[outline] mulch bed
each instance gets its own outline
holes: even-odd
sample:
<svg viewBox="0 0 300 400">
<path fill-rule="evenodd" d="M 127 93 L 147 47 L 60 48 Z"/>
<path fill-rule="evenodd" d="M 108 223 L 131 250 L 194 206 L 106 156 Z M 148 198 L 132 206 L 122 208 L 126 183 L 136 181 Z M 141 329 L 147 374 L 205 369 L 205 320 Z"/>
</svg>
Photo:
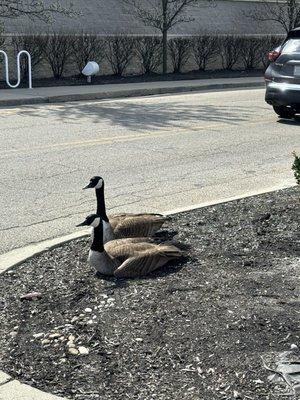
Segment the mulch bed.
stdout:
<svg viewBox="0 0 300 400">
<path fill-rule="evenodd" d="M 263 368 L 262 359 L 289 349 L 292 344 L 299 344 L 299 263 L 300 251 L 299 234 L 300 196 L 299 187 L 175 215 L 166 228 L 169 234 L 179 231 L 175 239 L 186 243 L 188 256 L 178 264 L 171 265 L 142 280 L 118 280 L 96 276 L 87 263 L 88 239 L 78 240 L 47 252 L 2 275 L 0 279 L 1 304 L 0 335 L 0 368 L 14 377 L 35 387 L 76 400 L 136 399 L 145 400 L 196 400 L 233 399 L 270 400 L 281 399 L 285 389 L 267 379 L 269 373 Z M 19 296 L 32 291 L 42 292 L 43 297 L 35 301 L 21 301 Z M 76 354 L 83 347 L 86 354 Z"/>
<path fill-rule="evenodd" d="M 87 84 L 87 78 L 81 75 L 60 78 L 62 79 L 57 80 L 53 78 L 34 79 L 33 84 L 34 87 L 70 86 L 78 85 L 98 85 L 128 83 L 153 82 L 162 81 L 187 80 L 202 79 L 230 78 L 251 77 L 263 77 L 264 72 L 261 70 L 242 71 L 236 70 L 229 71 L 225 70 L 217 70 L 213 71 L 194 71 L 183 73 L 154 74 L 136 75 L 130 75 L 122 76 L 108 75 L 96 76 L 92 78 L 92 84 Z M 0 89 L 9 89 L 5 81 L 0 81 Z M 25 78 L 21 83 L 19 87 L 29 87 Z"/>
</svg>

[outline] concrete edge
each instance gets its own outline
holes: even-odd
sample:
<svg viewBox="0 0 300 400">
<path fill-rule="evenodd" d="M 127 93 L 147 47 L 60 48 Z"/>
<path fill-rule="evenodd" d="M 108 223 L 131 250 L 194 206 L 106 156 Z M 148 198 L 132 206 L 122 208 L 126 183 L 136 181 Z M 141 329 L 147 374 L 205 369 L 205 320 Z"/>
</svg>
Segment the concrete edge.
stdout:
<svg viewBox="0 0 300 400">
<path fill-rule="evenodd" d="M 164 212 L 163 215 L 173 215 L 186 212 L 191 211 L 198 209 L 231 202 L 238 200 L 241 200 L 247 198 L 264 194 L 271 193 L 275 191 L 286 189 L 298 186 L 295 184 L 290 184 L 286 183 L 288 184 L 283 184 L 270 187 L 265 189 L 259 190 L 255 190 L 247 192 L 242 195 L 239 195 L 230 197 L 222 198 L 218 200 L 214 200 L 202 203 L 187 207 L 184 207 Z"/>
<path fill-rule="evenodd" d="M 48 103 L 55 103 L 98 100 L 115 99 L 156 95 L 181 93 L 198 92 L 214 90 L 237 89 L 242 89 L 264 87 L 265 83 L 261 80 L 256 82 L 242 83 L 237 83 L 233 82 L 220 84 L 216 83 L 201 85 L 201 84 L 189 87 L 184 86 L 172 87 L 152 88 L 130 89 L 119 90 L 117 91 L 93 93 L 80 94 L 71 94 L 52 96 L 38 96 L 30 98 L 29 97 L 13 100 L 15 99 L 0 100 L 0 107 L 7 107 L 25 105 Z"/>
<path fill-rule="evenodd" d="M 17 266 L 29 259 L 48 250 L 52 249 L 70 241 L 88 236 L 90 231 L 84 230 L 60 237 L 44 241 L 17 249 L 11 251 L 0 256 L 0 274 L 1 274 L 13 267 Z M 69 400 L 64 398 L 44 392 L 22 383 L 14 379 L 4 372 L 0 370 L 0 400 Z M 250 191 L 242 195 L 210 201 L 187 207 L 180 208 L 162 213 L 165 215 L 174 215 L 179 213 L 226 203 L 251 197 L 276 191 L 286 189 L 297 185 L 283 185 L 283 184 L 262 190 Z"/>
<path fill-rule="evenodd" d="M 66 235 L 32 244 L 19 248 L 17 248 L 9 252 L 0 255 L 0 274 L 1 274 L 13 267 L 17 266 L 37 255 L 60 246 L 73 240 L 89 236 L 89 228 L 84 230 L 83 230 Z M 261 190 L 251 191 L 245 193 L 241 195 L 219 199 L 215 199 L 207 202 L 203 202 L 192 206 L 184 207 L 164 212 L 162 214 L 167 216 L 198 209 L 234 201 L 250 197 L 288 188 L 296 186 L 297 185 L 282 184 Z"/>
<path fill-rule="evenodd" d="M 0 255 L 0 274 L 13 267 L 17 266 L 26 261 L 37 255 L 42 253 L 45 251 L 50 250 L 63 244 L 71 241 L 77 239 L 82 238 L 89 235 L 89 230 L 82 230 L 77 232 L 56 238 L 43 241 L 25 246 L 25 247 L 15 249 L 9 252 Z"/>
</svg>

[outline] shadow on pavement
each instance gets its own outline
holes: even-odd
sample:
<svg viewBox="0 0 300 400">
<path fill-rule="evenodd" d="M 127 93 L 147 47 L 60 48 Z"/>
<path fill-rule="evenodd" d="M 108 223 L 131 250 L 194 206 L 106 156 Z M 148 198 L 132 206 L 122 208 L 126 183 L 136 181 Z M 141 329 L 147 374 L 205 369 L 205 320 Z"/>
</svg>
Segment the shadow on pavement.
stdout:
<svg viewBox="0 0 300 400">
<path fill-rule="evenodd" d="M 62 105 L 32 106 L 24 106 L 18 113 L 19 115 L 43 118 L 49 118 L 54 117 L 69 123 L 77 123 L 81 120 L 87 119 L 94 123 L 105 122 L 127 128 L 142 129 L 140 130 L 173 127 L 183 127 L 190 123 L 205 122 L 226 123 L 230 125 L 236 125 L 241 122 L 249 121 L 253 119 L 253 111 L 247 107 L 241 106 L 237 107 L 221 105 L 220 106 L 196 104 L 192 105 L 179 102 L 167 101 L 156 103 L 145 102 L 139 103 L 140 100 L 132 101 L 123 101 L 79 104 L 71 103 Z"/>
<path fill-rule="evenodd" d="M 300 125 L 300 116 L 297 116 L 293 119 L 278 119 L 278 121 L 277 122 L 284 125 L 291 125 L 296 126 Z"/>
</svg>

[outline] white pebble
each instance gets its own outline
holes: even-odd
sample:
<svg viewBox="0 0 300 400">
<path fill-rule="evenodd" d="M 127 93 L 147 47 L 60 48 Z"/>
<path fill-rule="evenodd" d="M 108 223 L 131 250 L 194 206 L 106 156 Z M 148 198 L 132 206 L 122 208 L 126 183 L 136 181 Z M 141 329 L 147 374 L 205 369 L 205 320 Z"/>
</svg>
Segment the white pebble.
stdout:
<svg viewBox="0 0 300 400">
<path fill-rule="evenodd" d="M 88 355 L 89 353 L 89 349 L 83 346 L 79 346 L 78 348 L 80 355 Z"/>
<path fill-rule="evenodd" d="M 33 336 L 35 339 L 39 339 L 43 337 L 44 337 L 44 333 L 36 333 L 38 334 L 33 334 Z"/>
<path fill-rule="evenodd" d="M 291 349 L 294 350 L 298 349 L 298 346 L 295 344 L 291 344 Z"/>
<path fill-rule="evenodd" d="M 107 302 L 110 303 L 115 301 L 115 299 L 113 298 L 108 298 Z"/>
<path fill-rule="evenodd" d="M 90 308 L 86 308 L 84 311 L 87 313 L 92 313 L 93 310 Z"/>
<path fill-rule="evenodd" d="M 51 339 L 56 339 L 60 337 L 62 335 L 58 333 L 52 333 L 54 334 L 50 334 L 49 337 Z"/>
<path fill-rule="evenodd" d="M 78 355 L 79 353 L 79 351 L 75 348 L 69 348 L 69 350 L 68 350 L 71 355 Z"/>
</svg>

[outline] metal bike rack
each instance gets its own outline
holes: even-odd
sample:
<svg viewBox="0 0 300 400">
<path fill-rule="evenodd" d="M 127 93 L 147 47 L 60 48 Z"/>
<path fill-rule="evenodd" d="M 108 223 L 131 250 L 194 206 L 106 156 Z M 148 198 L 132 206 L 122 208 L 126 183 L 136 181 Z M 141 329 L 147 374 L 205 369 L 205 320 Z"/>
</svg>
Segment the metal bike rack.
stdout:
<svg viewBox="0 0 300 400">
<path fill-rule="evenodd" d="M 32 89 L 32 71 L 31 56 L 28 52 L 24 50 L 19 52 L 17 56 L 17 83 L 14 85 L 11 84 L 9 78 L 9 65 L 7 53 L 4 51 L 0 50 L 0 54 L 3 54 L 5 62 L 5 76 L 7 85 L 11 88 L 16 88 L 20 85 L 21 79 L 20 56 L 21 58 L 22 54 L 23 54 L 27 55 L 28 61 L 28 73 L 29 89 Z"/>
</svg>

